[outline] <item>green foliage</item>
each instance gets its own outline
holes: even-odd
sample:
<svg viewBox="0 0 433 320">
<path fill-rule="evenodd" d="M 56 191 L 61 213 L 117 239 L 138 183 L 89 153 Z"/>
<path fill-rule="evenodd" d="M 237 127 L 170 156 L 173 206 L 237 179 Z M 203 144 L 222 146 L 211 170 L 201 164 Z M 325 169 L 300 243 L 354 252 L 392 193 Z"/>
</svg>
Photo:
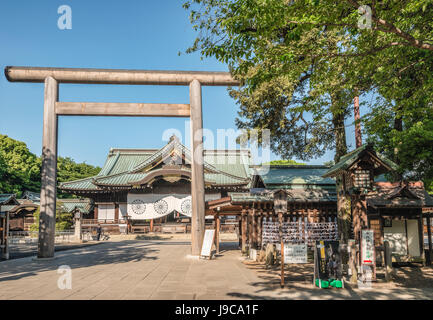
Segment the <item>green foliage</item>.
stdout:
<svg viewBox="0 0 433 320">
<path fill-rule="evenodd" d="M 84 163 L 78 163 L 74 162 L 71 158 L 67 157 L 65 158 L 59 157 L 57 167 L 58 167 L 57 178 L 57 182 L 63 182 L 76 180 L 85 178 L 91 176 L 97 175 L 101 169 L 100 167 L 95 167 L 91 165 Z M 72 196 L 67 194 L 59 193 L 58 198 L 67 198 Z"/>
<path fill-rule="evenodd" d="M 305 163 L 301 163 L 297 162 L 294 160 L 272 160 L 272 161 L 264 163 L 266 165 L 305 165 Z"/>
<path fill-rule="evenodd" d="M 286 159 L 293 157 L 305 160 L 320 156 L 328 149 L 336 149 L 336 162 L 346 151 L 344 130 L 346 117 L 353 97 L 357 95 L 367 98 L 362 105 L 364 132 L 380 151 L 392 158 L 400 165 L 400 172 L 413 179 L 421 179 L 430 187 L 433 179 L 431 156 L 433 147 L 431 139 L 431 122 L 433 94 L 433 2 L 429 0 L 405 1 L 386 1 L 276 0 L 193 0 L 185 2 L 184 7 L 189 11 L 193 28 L 199 31 L 197 39 L 187 52 L 199 52 L 205 57 L 212 56 L 227 64 L 235 77 L 240 80 L 242 85 L 236 89 L 229 90 L 240 106 L 237 127 L 247 129 L 270 128 L 272 141 L 271 149 Z M 371 27 L 361 28 L 359 22 L 366 23 L 358 10 L 363 5 L 369 5 L 372 14 Z"/>
<path fill-rule="evenodd" d="M 26 190 L 38 192 L 40 188 L 40 178 L 41 160 L 35 155 L 30 152 L 25 143 L 12 139 L 5 135 L 0 135 L 0 167 L 1 165 L 0 173 L 3 177 L 0 191 L 4 193 L 17 193 L 19 195 Z"/>
<path fill-rule="evenodd" d="M 61 201 L 57 201 L 56 204 L 56 230 L 58 231 L 62 231 L 69 230 L 72 228 L 73 224 L 73 214 L 71 213 L 66 212 Z M 33 214 L 34 218 L 34 222 L 30 227 L 30 231 L 39 231 L 39 222 L 40 212 L 39 207 Z"/>
<path fill-rule="evenodd" d="M 25 143 L 13 139 L 5 135 L 0 135 L 0 193 L 16 193 L 18 197 L 25 191 L 39 192 L 41 178 L 40 174 L 41 168 L 41 158 L 30 152 Z M 84 178 L 95 175 L 100 171 L 100 168 L 89 165 L 85 163 L 76 163 L 70 158 L 66 158 L 58 157 L 58 177 L 57 181 L 61 182 Z M 70 197 L 72 196 L 59 193 L 58 197 Z"/>
<path fill-rule="evenodd" d="M 34 231 L 35 232 L 39 231 L 39 224 L 40 210 L 40 206 L 38 206 L 37 210 L 33 213 L 34 221 L 34 222 L 30 227 L 30 231 Z"/>
</svg>

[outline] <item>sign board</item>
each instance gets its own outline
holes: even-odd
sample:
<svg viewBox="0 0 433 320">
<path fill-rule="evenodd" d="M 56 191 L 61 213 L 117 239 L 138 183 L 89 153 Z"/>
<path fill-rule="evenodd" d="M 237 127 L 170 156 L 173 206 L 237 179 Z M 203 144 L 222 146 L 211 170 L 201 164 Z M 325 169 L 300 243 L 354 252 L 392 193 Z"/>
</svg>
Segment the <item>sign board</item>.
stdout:
<svg viewBox="0 0 433 320">
<path fill-rule="evenodd" d="M 362 277 L 364 283 L 371 283 L 371 280 L 376 280 L 375 246 L 374 243 L 374 231 L 370 229 L 366 229 L 361 231 L 361 268 L 362 274 L 361 279 Z"/>
<path fill-rule="evenodd" d="M 307 255 L 307 245 L 305 244 L 285 244 L 284 247 L 284 263 L 287 264 L 299 264 L 306 263 L 308 262 Z"/>
<path fill-rule="evenodd" d="M 339 250 L 339 241 L 317 241 L 315 248 L 315 278 L 328 280 L 329 279 L 335 279 L 342 280 L 342 265 L 341 258 Z"/>
<path fill-rule="evenodd" d="M 361 264 L 368 265 L 373 265 L 375 262 L 375 255 L 374 238 L 374 234 L 373 230 L 368 229 L 370 230 L 362 230 L 361 235 Z"/>
<path fill-rule="evenodd" d="M 327 241 L 338 240 L 338 224 L 335 222 L 331 222 L 311 223 L 299 221 L 293 222 L 284 222 L 281 226 L 283 239 L 284 243 L 294 243 L 307 242 L 310 246 L 314 245 L 316 241 L 320 240 Z M 262 243 L 265 244 L 270 243 L 278 245 L 281 241 L 280 232 L 280 222 L 264 220 L 262 226 Z"/>
<path fill-rule="evenodd" d="M 208 257 L 210 258 L 211 257 L 211 253 L 212 245 L 214 240 L 215 230 L 213 229 L 211 230 L 206 230 L 205 233 L 203 240 L 203 242 L 201 252 L 201 256 Z"/>
</svg>

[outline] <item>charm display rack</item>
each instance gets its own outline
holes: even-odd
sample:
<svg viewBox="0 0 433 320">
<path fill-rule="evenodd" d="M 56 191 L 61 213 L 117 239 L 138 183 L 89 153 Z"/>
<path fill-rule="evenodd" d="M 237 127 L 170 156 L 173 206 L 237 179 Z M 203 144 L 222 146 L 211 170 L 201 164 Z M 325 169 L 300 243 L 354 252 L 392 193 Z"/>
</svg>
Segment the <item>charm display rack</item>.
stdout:
<svg viewBox="0 0 433 320">
<path fill-rule="evenodd" d="M 282 239 L 284 243 L 307 243 L 312 247 L 316 241 L 327 241 L 338 240 L 338 227 L 337 222 L 326 222 L 312 223 L 299 221 L 293 222 L 283 222 L 282 229 L 283 239 L 280 238 L 279 229 L 280 225 L 279 222 L 273 221 L 263 221 L 262 230 L 262 243 L 265 244 L 269 243 L 274 244 L 279 244 Z"/>
</svg>

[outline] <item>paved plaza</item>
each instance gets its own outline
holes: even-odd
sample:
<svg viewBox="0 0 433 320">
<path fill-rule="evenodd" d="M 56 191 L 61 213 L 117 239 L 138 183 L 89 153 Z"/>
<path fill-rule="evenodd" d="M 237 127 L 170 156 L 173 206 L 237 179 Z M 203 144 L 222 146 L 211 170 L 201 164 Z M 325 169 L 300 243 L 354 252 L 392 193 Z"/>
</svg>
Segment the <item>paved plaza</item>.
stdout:
<svg viewBox="0 0 433 320">
<path fill-rule="evenodd" d="M 56 259 L 49 261 L 33 261 L 31 257 L 0 262 L 0 300 L 8 299 L 163 299 L 285 299 L 433 299 L 433 288 L 387 288 L 363 290 L 350 288 L 329 290 L 313 288 L 309 280 L 301 278 L 296 284 L 289 282 L 285 288 L 281 289 L 273 274 L 257 270 L 244 262 L 240 252 L 236 248 L 236 243 L 224 242 L 221 247 L 221 253 L 213 260 L 198 260 L 189 258 L 190 244 L 187 240 L 175 239 L 162 240 L 113 240 L 93 246 L 56 253 Z M 72 288 L 61 290 L 58 286 L 58 280 L 62 275 L 57 269 L 65 264 L 72 269 Z"/>
</svg>

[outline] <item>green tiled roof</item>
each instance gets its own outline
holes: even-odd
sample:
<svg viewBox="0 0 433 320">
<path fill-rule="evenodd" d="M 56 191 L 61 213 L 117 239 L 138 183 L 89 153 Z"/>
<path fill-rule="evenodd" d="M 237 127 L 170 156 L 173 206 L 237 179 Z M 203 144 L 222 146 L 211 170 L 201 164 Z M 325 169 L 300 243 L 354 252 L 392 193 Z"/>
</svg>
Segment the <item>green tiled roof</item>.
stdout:
<svg viewBox="0 0 433 320">
<path fill-rule="evenodd" d="M 16 195 L 14 194 L 0 194 L 0 205 L 8 205 L 6 204 L 13 205 L 18 205 L 19 203 L 16 199 Z"/>
<path fill-rule="evenodd" d="M 366 144 L 350 152 L 342 157 L 339 162 L 329 169 L 323 176 L 328 177 L 334 176 L 340 172 L 340 171 L 348 169 L 351 165 L 355 163 L 362 153 L 368 151 L 375 155 L 377 158 L 383 162 L 383 164 L 392 170 L 396 170 L 398 166 L 393 162 L 380 154 L 375 152 L 371 144 Z"/>
<path fill-rule="evenodd" d="M 96 177 L 90 177 L 88 178 L 82 179 L 69 182 L 66 182 L 60 183 L 59 188 L 62 189 L 82 190 L 101 190 L 97 186 L 92 183 L 92 180 Z"/>
<path fill-rule="evenodd" d="M 91 212 L 93 208 L 93 206 L 90 201 L 89 199 L 58 199 L 57 201 L 62 203 L 62 206 L 66 212 L 72 212 L 77 209 L 78 210 L 82 213 L 87 214 Z"/>
<path fill-rule="evenodd" d="M 40 203 L 40 193 L 33 192 L 29 191 L 25 191 L 22 197 L 24 199 L 26 199 L 38 204 Z"/>
<path fill-rule="evenodd" d="M 233 192 L 228 194 L 231 198 L 231 202 L 234 203 L 240 203 L 259 202 L 257 201 L 265 202 L 269 202 L 273 201 L 273 193 L 243 193 Z"/>
<path fill-rule="evenodd" d="M 257 173 L 262 180 L 266 188 L 271 189 L 281 188 L 290 189 L 302 188 L 315 186 L 323 188 L 329 187 L 330 188 L 334 188 L 335 184 L 334 180 L 330 178 L 323 178 L 322 176 L 326 173 L 329 168 L 325 166 L 301 165 L 289 165 L 285 166 L 270 166 L 268 170 L 265 168 L 258 168 Z"/>
<path fill-rule="evenodd" d="M 148 167 L 165 159 L 173 152 L 184 155 L 186 164 L 190 164 L 190 151 L 180 143 L 177 138 L 173 138 L 169 143 L 159 150 L 127 149 L 111 149 L 106 161 L 103 167 L 98 175 L 84 179 L 61 183 L 60 188 L 66 190 L 89 191 L 102 190 L 106 186 L 121 186 L 130 187 L 136 182 L 143 180 L 153 169 L 149 171 L 143 171 Z M 251 163 L 251 159 L 248 151 L 241 151 L 235 150 L 231 151 L 209 150 L 204 150 L 204 156 L 205 180 L 210 183 L 222 186 L 227 185 L 241 185 L 247 187 L 250 181 L 250 176 L 249 167 Z M 189 168 L 182 169 L 190 172 Z"/>
<path fill-rule="evenodd" d="M 15 194 L 0 194 L 0 204 L 5 203 L 9 201 L 15 197 Z"/>
<path fill-rule="evenodd" d="M 317 189 L 309 189 L 305 188 L 303 189 L 294 189 L 286 190 L 287 194 L 287 198 L 288 202 L 337 202 L 337 196 L 335 190 Z M 239 203 L 262 202 L 273 202 L 274 198 L 274 192 L 270 191 L 263 191 L 265 192 L 245 193 L 229 193 L 232 203 Z"/>
<path fill-rule="evenodd" d="M 97 176 L 104 176 L 113 175 L 130 171 L 135 167 L 149 158 L 155 151 L 144 150 L 140 152 L 136 150 L 118 150 L 112 149 L 109 154 L 107 158 L 106 162 L 101 170 Z"/>
</svg>

